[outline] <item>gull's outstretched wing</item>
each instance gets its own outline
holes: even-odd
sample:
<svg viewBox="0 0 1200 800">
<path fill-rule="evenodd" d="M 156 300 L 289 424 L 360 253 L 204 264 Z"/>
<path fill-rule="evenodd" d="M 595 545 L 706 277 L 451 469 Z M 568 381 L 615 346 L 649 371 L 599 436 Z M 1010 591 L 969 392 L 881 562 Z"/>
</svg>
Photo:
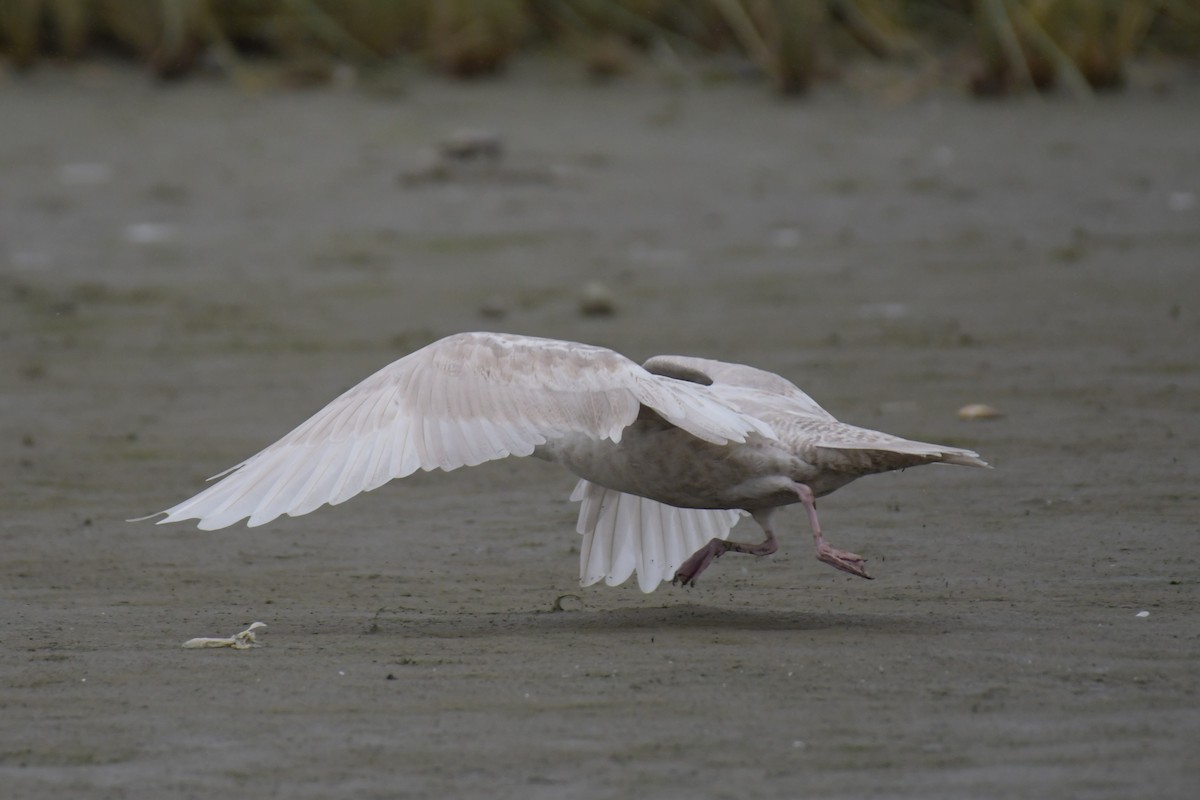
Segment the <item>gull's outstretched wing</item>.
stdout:
<svg viewBox="0 0 1200 800">
<path fill-rule="evenodd" d="M 656 376 L 611 350 L 577 343 L 493 333 L 465 333 L 444 338 L 389 365 L 346 392 L 274 444 L 217 477 L 224 478 L 196 496 L 165 511 L 161 523 L 197 518 L 201 529 L 220 529 L 248 517 L 250 526 L 262 525 L 281 515 L 302 515 L 324 504 L 336 504 L 417 470 L 453 469 L 511 455 L 525 456 L 553 438 L 578 433 L 619 442 L 624 428 L 635 421 L 643 404 L 671 423 L 709 442 L 743 441 L 749 433 L 772 435 L 767 424 L 733 409 L 696 384 Z"/>
<path fill-rule="evenodd" d="M 617 491 L 580 479 L 570 499 L 581 502 L 577 531 L 584 537 L 580 554 L 580 582 L 585 587 L 603 579 L 609 585 L 619 585 L 636 572 L 639 588 L 646 593 L 652 592 L 661 582 L 673 580 L 676 571 L 686 559 L 714 538 L 725 539 L 745 511 L 678 508 L 641 497 Z"/>
</svg>

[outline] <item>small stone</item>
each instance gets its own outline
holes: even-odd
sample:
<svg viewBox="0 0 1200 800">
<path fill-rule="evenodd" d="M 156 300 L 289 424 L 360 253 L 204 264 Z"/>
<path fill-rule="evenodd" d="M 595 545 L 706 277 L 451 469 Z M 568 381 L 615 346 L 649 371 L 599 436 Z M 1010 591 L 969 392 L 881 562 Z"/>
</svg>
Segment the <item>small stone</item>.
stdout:
<svg viewBox="0 0 1200 800">
<path fill-rule="evenodd" d="M 448 160 L 459 161 L 486 160 L 494 162 L 499 161 L 503 154 L 503 141 L 501 136 L 493 131 L 482 129 L 464 129 L 455 130 L 437 145 L 442 157 Z"/>
<path fill-rule="evenodd" d="M 504 296 L 497 294 L 493 294 L 484 300 L 478 309 L 481 316 L 488 319 L 499 319 L 505 317 L 509 312 L 509 304 Z"/>
<path fill-rule="evenodd" d="M 573 594 L 565 594 L 557 597 L 554 602 L 552 610 L 562 612 L 568 612 L 581 611 L 584 606 L 583 600 L 579 595 Z"/>
<path fill-rule="evenodd" d="M 586 284 L 581 291 L 579 299 L 579 312 L 585 316 L 612 316 L 616 311 L 615 300 L 611 292 L 604 284 L 594 281 Z"/>
<path fill-rule="evenodd" d="M 958 410 L 957 415 L 960 419 L 970 421 L 999 419 L 1004 414 L 994 407 L 983 403 L 973 403 L 965 405 Z"/>
</svg>

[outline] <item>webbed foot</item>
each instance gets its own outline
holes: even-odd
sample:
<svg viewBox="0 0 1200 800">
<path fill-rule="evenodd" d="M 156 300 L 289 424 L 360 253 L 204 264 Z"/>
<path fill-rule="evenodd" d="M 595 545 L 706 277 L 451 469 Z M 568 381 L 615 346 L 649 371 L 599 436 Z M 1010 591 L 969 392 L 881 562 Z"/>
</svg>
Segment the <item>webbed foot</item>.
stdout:
<svg viewBox="0 0 1200 800">
<path fill-rule="evenodd" d="M 865 559 L 859 555 L 835 548 L 826 541 L 823 536 L 819 536 L 816 541 L 817 559 L 840 570 L 867 579 L 873 579 L 865 569 Z"/>
</svg>

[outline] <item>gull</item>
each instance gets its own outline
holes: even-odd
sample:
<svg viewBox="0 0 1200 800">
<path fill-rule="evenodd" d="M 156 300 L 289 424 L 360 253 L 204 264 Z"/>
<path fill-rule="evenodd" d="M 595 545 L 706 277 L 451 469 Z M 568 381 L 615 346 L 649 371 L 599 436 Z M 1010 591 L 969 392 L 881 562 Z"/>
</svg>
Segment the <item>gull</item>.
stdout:
<svg viewBox="0 0 1200 800">
<path fill-rule="evenodd" d="M 641 365 L 609 349 L 586 344 L 502 333 L 472 332 L 448 336 L 397 360 L 348 390 L 278 441 L 215 477 L 220 481 L 191 498 L 142 520 L 165 514 L 158 524 L 196 519 L 201 530 L 221 529 L 246 519 L 251 527 L 343 502 L 417 470 L 452 470 L 510 456 L 533 456 L 560 464 L 580 478 L 570 499 L 581 503 L 577 531 L 581 535 L 580 584 L 621 584 L 636 572 L 640 590 L 650 592 L 664 581 L 691 586 L 715 559 L 730 551 L 765 557 L 778 549 L 773 519 L 781 507 L 798 503 L 805 508 L 819 560 L 847 573 L 870 579 L 861 556 L 832 547 L 821 531 L 815 501 L 862 476 L 932 463 L 989 467 L 971 450 L 909 440 L 840 422 L 794 384 L 775 374 L 749 366 L 696 357 L 654 356 Z M 747 513 L 761 526 L 765 538 L 758 542 L 731 541 L 730 530 Z"/>
</svg>

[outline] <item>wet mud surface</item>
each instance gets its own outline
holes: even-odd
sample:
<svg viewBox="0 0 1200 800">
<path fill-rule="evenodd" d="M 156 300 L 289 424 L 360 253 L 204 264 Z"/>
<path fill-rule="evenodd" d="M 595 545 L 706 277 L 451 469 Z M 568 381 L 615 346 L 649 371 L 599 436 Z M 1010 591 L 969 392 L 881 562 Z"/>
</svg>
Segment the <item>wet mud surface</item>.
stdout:
<svg viewBox="0 0 1200 800">
<path fill-rule="evenodd" d="M 645 81 L 598 89 L 533 70 L 471 87 L 416 80 L 402 98 L 336 91 L 249 94 L 202 81 L 164 89 L 120 69 L 92 68 L 0 84 L 0 411 L 1 776 L 7 797 L 806 797 L 1191 798 L 1200 782 L 1198 462 L 1200 399 L 1200 89 L 1194 79 L 1076 106 L 1058 101 L 976 104 L 949 93 L 895 106 L 831 91 L 799 104 L 779 103 L 748 87 L 672 88 Z M 841 419 L 893 433 L 977 449 L 996 470 L 928 468 L 864 479 L 822 500 L 822 520 L 833 543 L 866 556 L 876 581 L 861 581 L 815 562 L 802 512 L 781 515 L 781 551 L 772 558 L 723 557 L 694 589 L 579 586 L 571 476 L 528 459 L 415 477 L 302 518 L 214 532 L 123 521 L 178 502 L 382 365 L 439 336 L 471 328 L 504 330 L 605 344 L 637 359 L 674 352 L 743 361 L 789 376 Z M 460 127 L 490 128 L 503 136 L 503 160 L 428 174 L 424 151 Z M 231 635 L 257 619 L 269 625 L 258 650 L 182 650 L 186 638 Z M 606 286 L 614 315 L 580 313 L 587 283 Z M 955 410 L 978 401 L 1005 412 L 992 422 L 960 422 Z"/>
</svg>

